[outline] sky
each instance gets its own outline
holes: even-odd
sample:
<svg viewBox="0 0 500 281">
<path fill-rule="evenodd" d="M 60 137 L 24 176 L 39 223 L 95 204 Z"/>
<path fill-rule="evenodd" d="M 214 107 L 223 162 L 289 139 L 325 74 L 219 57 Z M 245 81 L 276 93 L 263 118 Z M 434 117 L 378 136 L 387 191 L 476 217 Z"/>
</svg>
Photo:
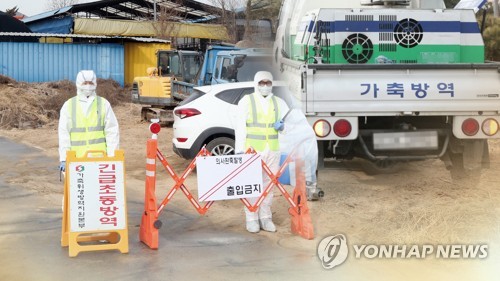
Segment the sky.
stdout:
<svg viewBox="0 0 500 281">
<path fill-rule="evenodd" d="M 18 11 L 28 16 L 32 16 L 48 11 L 46 7 L 50 0 L 0 0 L 0 11 L 5 12 L 7 8 L 8 10 L 16 6 L 20 9 Z M 78 3 L 83 3 L 94 2 L 97 0 L 79 0 Z M 208 3 L 208 0 L 200 0 L 200 2 Z"/>
<path fill-rule="evenodd" d="M 8 9 L 10 9 L 16 6 L 19 8 L 19 12 L 24 14 L 28 16 L 32 16 L 48 11 L 46 7 L 50 0 L 0 0 L 0 10 L 4 12 Z M 95 0 L 79 0 L 79 3 L 93 2 Z"/>
</svg>

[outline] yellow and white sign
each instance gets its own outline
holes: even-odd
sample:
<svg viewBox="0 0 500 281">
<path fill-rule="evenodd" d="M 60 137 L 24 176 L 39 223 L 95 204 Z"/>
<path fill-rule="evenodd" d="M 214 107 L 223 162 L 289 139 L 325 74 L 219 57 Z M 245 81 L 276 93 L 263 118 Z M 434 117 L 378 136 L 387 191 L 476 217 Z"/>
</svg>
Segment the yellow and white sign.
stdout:
<svg viewBox="0 0 500 281">
<path fill-rule="evenodd" d="M 124 193 L 123 162 L 117 161 L 107 161 L 105 162 L 73 162 L 69 163 L 70 197 L 70 224 L 72 232 L 81 232 L 85 231 L 126 229 Z"/>
<path fill-rule="evenodd" d="M 68 151 L 66 159 L 66 172 L 63 202 L 63 214 L 61 234 L 61 246 L 69 248 L 69 257 L 75 257 L 82 251 L 118 250 L 122 253 L 128 253 L 128 235 L 124 161 L 124 152 L 116 149 L 114 157 L 109 157 L 102 151 L 88 151 L 84 157 L 76 157 L 75 151 Z M 100 156 L 88 157 L 95 154 Z"/>
<path fill-rule="evenodd" d="M 241 154 L 239 155 L 216 156 L 204 157 L 197 157 L 196 160 L 198 187 L 198 197 L 199 201 L 209 201 L 235 199 L 258 197 L 262 194 L 264 188 L 262 178 L 262 164 L 260 155 L 256 154 Z"/>
</svg>

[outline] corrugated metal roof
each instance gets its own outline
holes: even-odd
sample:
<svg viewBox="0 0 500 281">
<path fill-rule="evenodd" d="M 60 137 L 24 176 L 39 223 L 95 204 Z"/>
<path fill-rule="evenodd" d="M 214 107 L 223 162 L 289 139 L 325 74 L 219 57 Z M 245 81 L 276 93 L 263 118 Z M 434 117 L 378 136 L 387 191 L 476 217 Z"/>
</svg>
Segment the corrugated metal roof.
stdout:
<svg viewBox="0 0 500 281">
<path fill-rule="evenodd" d="M 23 18 L 22 21 L 25 23 L 27 23 L 47 18 L 52 17 L 55 15 L 57 15 L 65 13 L 71 10 L 72 6 L 69 6 L 58 9 L 46 12 L 36 15 L 28 17 Z"/>
<path fill-rule="evenodd" d="M 72 34 L 65 34 L 43 33 L 32 33 L 10 32 L 0 32 L 0 36 L 28 37 L 45 37 L 68 38 L 72 38 L 105 39 L 127 39 L 133 41 L 143 42 L 160 43 L 170 43 L 170 40 L 159 39 L 157 38 L 135 37 L 114 36 L 94 35 Z"/>
<path fill-rule="evenodd" d="M 171 41 L 169 40 L 165 40 L 154 38 L 135 37 L 119 37 L 122 38 L 129 38 L 134 40 L 135 41 L 149 43 L 171 43 Z"/>
<path fill-rule="evenodd" d="M 25 23 L 33 22 L 62 15 L 66 13 L 79 14 L 92 18 L 98 17 L 99 18 L 130 20 L 150 20 L 154 18 L 155 3 L 157 14 L 159 14 L 161 10 L 165 10 L 170 20 L 184 22 L 196 22 L 209 21 L 218 17 L 218 12 L 220 9 L 214 6 L 192 0 L 183 0 L 179 2 L 175 0 L 102 0 L 93 2 L 78 4 L 47 12 L 23 19 Z"/>
</svg>

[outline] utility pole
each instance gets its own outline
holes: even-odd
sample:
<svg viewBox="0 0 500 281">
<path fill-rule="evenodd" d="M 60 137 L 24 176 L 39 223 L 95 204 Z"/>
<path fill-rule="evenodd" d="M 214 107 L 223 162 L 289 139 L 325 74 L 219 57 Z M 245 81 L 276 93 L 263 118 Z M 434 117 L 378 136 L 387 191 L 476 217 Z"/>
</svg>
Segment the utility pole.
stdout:
<svg viewBox="0 0 500 281">
<path fill-rule="evenodd" d="M 154 21 L 157 21 L 157 0 L 154 0 Z"/>
<path fill-rule="evenodd" d="M 500 17 L 499 4 L 499 0 L 493 0 L 492 5 L 493 3 L 493 8 L 494 16 L 496 17 Z"/>
<path fill-rule="evenodd" d="M 250 19 L 252 12 L 251 10 L 252 6 L 252 0 L 247 0 L 246 4 L 245 19 L 245 27 L 244 40 L 249 40 L 250 38 Z"/>
</svg>

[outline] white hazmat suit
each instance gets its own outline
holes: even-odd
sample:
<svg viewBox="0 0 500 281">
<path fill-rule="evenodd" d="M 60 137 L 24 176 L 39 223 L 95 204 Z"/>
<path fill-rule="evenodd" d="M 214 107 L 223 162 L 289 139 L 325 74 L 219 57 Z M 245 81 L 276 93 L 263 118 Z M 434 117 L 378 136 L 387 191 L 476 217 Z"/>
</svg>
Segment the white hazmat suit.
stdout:
<svg viewBox="0 0 500 281">
<path fill-rule="evenodd" d="M 295 156 L 304 159 L 304 164 L 307 196 L 308 200 L 316 200 L 323 196 L 323 191 L 317 185 L 317 177 L 316 175 L 318 163 L 318 148 L 317 139 L 314 131 L 301 109 L 301 103 L 287 91 L 280 96 L 290 105 L 291 109 L 285 118 L 286 126 L 286 135 L 280 135 L 280 150 L 283 154 L 288 155 L 295 149 L 297 149 Z M 290 174 L 290 183 L 293 187 L 296 185 L 295 178 L 295 164 L 292 159 L 288 167 Z"/>
<path fill-rule="evenodd" d="M 92 105 L 96 98 L 96 88 L 97 84 L 95 72 L 91 70 L 81 70 L 76 77 L 77 97 L 77 106 L 80 106 L 83 112 L 88 116 Z M 115 150 L 119 148 L 119 129 L 118 122 L 109 102 L 106 99 L 102 98 L 103 102 L 102 107 L 104 111 L 104 131 L 106 142 L 106 150 L 108 156 L 114 156 Z M 64 103 L 61 109 L 58 129 L 59 139 L 59 157 L 61 162 L 66 161 L 66 151 L 71 150 L 71 144 L 70 133 L 72 121 L 69 113 L 70 99 Z"/>
<path fill-rule="evenodd" d="M 251 212 L 245 207 L 246 219 L 246 227 L 249 232 L 258 232 L 261 228 L 266 231 L 274 232 L 276 229 L 272 221 L 272 215 L 271 208 L 273 196 L 271 191 L 261 204 L 258 212 Z M 235 149 L 236 153 L 242 153 L 246 151 L 247 147 L 245 147 L 247 132 L 246 122 L 252 113 L 249 98 L 243 97 L 238 104 L 238 111 L 239 113 L 235 129 Z M 254 76 L 255 90 L 256 106 L 260 106 L 266 113 L 272 102 L 272 86 L 259 86 L 259 82 L 264 81 L 273 81 L 272 73 L 265 71 L 260 71 Z M 273 173 L 276 173 L 279 168 L 280 156 L 280 151 L 273 151 L 269 149 L 269 145 L 266 145 L 265 149 L 261 151 L 257 151 L 261 156 L 262 160 L 267 164 Z M 280 98 L 276 97 L 277 102 L 279 109 L 279 120 L 275 120 L 275 122 L 283 119 L 289 109 L 286 103 Z M 270 182 L 269 176 L 263 170 L 263 187 L 265 188 Z M 249 198 L 248 201 L 254 205 L 258 198 Z"/>
</svg>

